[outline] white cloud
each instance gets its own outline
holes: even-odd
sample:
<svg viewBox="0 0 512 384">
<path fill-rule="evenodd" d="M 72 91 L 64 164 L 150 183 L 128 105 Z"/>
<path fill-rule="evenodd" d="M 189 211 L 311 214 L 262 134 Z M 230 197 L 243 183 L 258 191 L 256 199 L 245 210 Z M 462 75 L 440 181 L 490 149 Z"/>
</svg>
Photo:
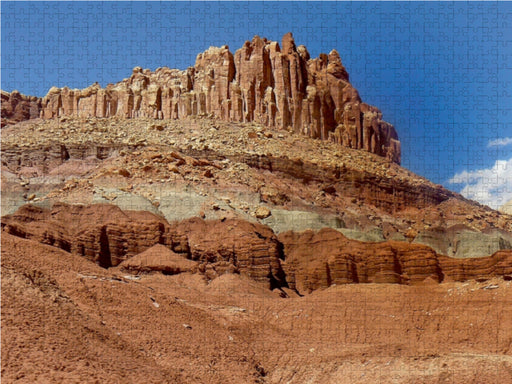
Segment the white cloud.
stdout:
<svg viewBox="0 0 512 384">
<path fill-rule="evenodd" d="M 464 171 L 457 174 L 448 181 L 452 184 L 463 184 L 464 186 L 460 193 L 468 199 L 475 200 L 492 208 L 497 209 L 508 201 L 512 199 L 512 157 L 508 160 L 497 160 L 492 168 L 469 171 Z"/>
<path fill-rule="evenodd" d="M 504 138 L 501 138 L 489 141 L 487 145 L 488 148 L 494 147 L 498 147 L 505 146 L 512 144 L 512 137 L 508 137 Z"/>
</svg>

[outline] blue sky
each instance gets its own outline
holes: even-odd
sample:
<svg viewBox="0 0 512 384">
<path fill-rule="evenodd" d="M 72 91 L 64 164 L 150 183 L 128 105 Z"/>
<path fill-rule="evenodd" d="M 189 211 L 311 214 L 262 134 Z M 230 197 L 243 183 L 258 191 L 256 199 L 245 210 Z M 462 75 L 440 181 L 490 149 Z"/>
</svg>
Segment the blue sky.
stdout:
<svg viewBox="0 0 512 384">
<path fill-rule="evenodd" d="M 194 64 L 196 55 L 211 46 L 229 45 L 233 53 L 256 34 L 279 42 L 284 33 L 292 31 L 297 44 L 305 44 L 312 56 L 337 49 L 354 85 L 365 102 L 378 106 L 382 110 L 385 120 L 395 125 L 402 143 L 402 165 L 431 180 L 495 208 L 512 198 L 512 3 L 488 2 L 423 3 L 387 2 L 206 2 L 1 2 L 1 88 L 8 91 L 16 89 L 25 94 L 43 96 L 51 86 L 83 88 L 97 81 L 103 86 L 127 78 L 135 66 L 153 69 L 162 66 L 183 69 Z"/>
</svg>

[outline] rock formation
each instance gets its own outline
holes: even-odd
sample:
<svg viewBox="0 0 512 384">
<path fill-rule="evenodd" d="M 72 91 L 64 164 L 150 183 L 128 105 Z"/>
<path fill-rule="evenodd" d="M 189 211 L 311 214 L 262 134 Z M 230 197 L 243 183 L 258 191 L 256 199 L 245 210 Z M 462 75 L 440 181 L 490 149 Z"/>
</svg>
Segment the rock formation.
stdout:
<svg viewBox="0 0 512 384">
<path fill-rule="evenodd" d="M 145 251 L 133 257 L 122 262 L 119 267 L 124 271 L 138 274 L 142 273 L 161 272 L 165 274 L 177 274 L 183 272 L 192 272 L 196 270 L 197 263 L 184 257 L 183 254 L 177 254 L 164 245 L 156 244 Z"/>
<path fill-rule="evenodd" d="M 358 283 L 399 283 L 404 284 L 419 283 L 425 280 L 439 282 L 443 279 L 438 265 L 436 253 L 430 248 L 426 246 L 390 241 L 382 243 L 366 243 L 348 239 L 339 232 L 332 229 L 323 229 L 317 232 L 307 231 L 301 233 L 287 232 L 279 235 L 279 240 L 283 243 L 286 262 L 283 267 L 286 274 L 289 286 L 296 289 L 300 292 L 306 293 L 335 284 Z"/>
<path fill-rule="evenodd" d="M 488 257 L 478 258 L 459 259 L 443 256 L 438 256 L 439 265 L 445 276 L 445 281 L 463 281 L 471 279 L 481 279 L 485 280 L 485 277 L 502 276 L 507 280 L 512 279 L 512 250 L 501 250 Z"/>
<path fill-rule="evenodd" d="M 288 285 L 302 293 L 309 293 L 320 288 L 326 288 L 334 284 L 361 283 L 392 283 L 407 284 L 430 283 L 446 281 L 462 281 L 480 278 L 484 280 L 496 276 L 501 276 L 507 279 L 512 278 L 512 250 L 499 251 L 488 257 L 465 259 L 455 258 L 439 255 L 431 248 L 423 245 L 392 241 L 377 243 L 360 242 L 348 239 L 339 232 L 332 229 L 323 229 L 317 232 L 307 230 L 301 233 L 287 232 L 279 235 L 278 239 L 282 243 L 285 256 L 283 268 Z"/>
<path fill-rule="evenodd" d="M 203 264 L 203 271 L 208 277 L 213 278 L 226 272 L 241 272 L 257 281 L 270 282 L 272 286 L 285 284 L 280 263 L 281 249 L 280 244 L 271 229 L 261 224 L 248 222 L 243 220 L 234 219 L 207 221 L 197 218 L 193 218 L 172 224 L 168 232 L 171 238 L 186 239 L 189 250 L 190 259 Z"/>
<path fill-rule="evenodd" d="M 191 115 L 212 116 L 226 121 L 241 122 L 256 122 L 275 129 L 284 129 L 322 140 L 330 140 L 346 147 L 365 150 L 389 158 L 392 162 L 401 163 L 400 142 L 393 126 L 383 121 L 381 110 L 362 102 L 357 90 L 350 84 L 348 75 L 336 50 L 312 60 L 305 46 L 296 46 L 292 34 L 288 33 L 283 38 L 281 44 L 256 36 L 233 54 L 229 50 L 228 46 L 212 47 L 197 56 L 195 65 L 183 71 L 161 67 L 152 72 L 148 69 L 134 68 L 131 76 L 116 84 L 109 84 L 104 90 L 97 83 L 83 90 L 52 87 L 42 101 L 40 115 L 45 119 L 66 116 L 93 117 L 107 117 L 116 116 L 124 118 L 147 117 L 158 119 L 180 119 Z"/>
<path fill-rule="evenodd" d="M 51 210 L 25 205 L 14 214 L 2 217 L 2 232 L 52 246 L 88 259 L 106 268 L 118 266 L 125 271 L 138 273 L 159 272 L 170 274 L 185 272 L 199 272 L 211 280 L 226 273 L 241 273 L 272 288 L 288 287 L 304 294 L 336 284 L 359 283 L 393 283 L 409 285 L 421 283 L 434 283 L 496 277 L 512 278 L 512 250 L 499 251 L 488 257 L 466 259 L 452 258 L 437 254 L 432 248 L 424 245 L 393 241 L 373 243 L 350 240 L 337 230 L 325 228 L 319 231 L 286 232 L 276 236 L 270 228 L 264 225 L 237 219 L 215 220 L 189 219 L 169 224 L 163 219 L 148 212 L 124 211 L 113 205 L 101 205 L 84 206 L 57 204 Z"/>
<path fill-rule="evenodd" d="M 56 247 L 91 260 L 103 267 L 114 267 L 120 264 L 126 269 L 133 269 L 149 256 L 143 253 L 159 243 L 172 251 L 170 256 L 162 255 L 164 264 L 168 262 L 175 253 L 198 263 L 198 269 L 208 277 L 213 278 L 225 272 L 240 272 L 258 281 L 269 283 L 269 286 L 284 284 L 279 260 L 280 254 L 280 246 L 275 235 L 268 227 L 239 220 L 210 221 L 194 218 L 170 225 L 163 219 L 148 212 L 124 211 L 115 206 L 102 204 L 89 206 L 57 204 L 50 210 L 28 205 L 21 208 L 14 214 L 2 217 L 2 228 L 6 233 Z M 149 250 L 150 262 L 156 270 L 165 270 L 166 266 L 154 259 Z M 134 262 L 122 264 L 136 255 L 139 257 Z M 193 265 L 180 261 L 180 265 Z"/>
<path fill-rule="evenodd" d="M 1 127 L 11 124 L 14 124 L 18 122 L 39 117 L 41 112 L 41 99 L 33 96 L 26 96 L 19 93 L 19 92 L 15 90 L 10 93 L 4 91 L 0 91 L 1 99 Z"/>
</svg>

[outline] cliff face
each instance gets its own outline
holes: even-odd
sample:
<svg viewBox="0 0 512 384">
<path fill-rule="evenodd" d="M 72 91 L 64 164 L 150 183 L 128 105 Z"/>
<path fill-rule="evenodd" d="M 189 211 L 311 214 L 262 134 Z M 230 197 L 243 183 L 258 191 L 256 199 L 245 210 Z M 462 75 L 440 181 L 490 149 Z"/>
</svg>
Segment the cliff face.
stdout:
<svg viewBox="0 0 512 384">
<path fill-rule="evenodd" d="M 146 255 L 142 254 L 156 245 L 160 246 L 153 257 L 153 267 L 146 265 L 147 271 L 163 271 L 166 267 L 178 274 L 180 269 L 173 266 L 177 263 L 195 266 L 193 270 L 213 279 L 227 272 L 239 272 L 270 287 L 289 287 L 301 293 L 307 293 L 336 284 L 359 283 L 395 283 L 408 285 L 500 277 L 510 280 L 512 273 L 512 250 L 499 251 L 488 257 L 465 259 L 450 258 L 436 253 L 432 248 L 424 245 L 392 241 L 377 243 L 362 242 L 348 239 L 337 230 L 325 228 L 319 231 L 286 232 L 276 236 L 271 229 L 261 224 L 235 219 L 207 221 L 197 218 L 170 223 L 148 212 L 124 211 L 115 206 L 103 204 L 88 206 L 57 204 L 51 210 L 25 205 L 12 215 L 3 216 L 1 224 L 2 232 L 59 248 L 67 252 L 82 256 L 104 267 L 116 266 L 139 255 L 131 264 L 137 266 Z M 164 265 L 164 258 L 169 264 Z"/>
<path fill-rule="evenodd" d="M 114 267 L 157 244 L 163 245 L 185 259 L 193 260 L 198 263 L 198 270 L 212 279 L 226 272 L 240 272 L 257 281 L 279 286 L 285 284 L 280 263 L 280 244 L 272 231 L 264 225 L 235 219 L 220 221 L 207 221 L 197 218 L 182 221 L 171 225 L 164 220 L 148 212 L 122 211 L 117 207 L 103 204 L 90 206 L 55 204 L 51 211 L 30 205 L 24 206 L 13 215 L 3 217 L 1 225 L 4 233 L 46 244 L 86 258 L 103 267 Z"/>
<path fill-rule="evenodd" d="M 40 117 L 42 105 L 41 104 L 42 99 L 32 96 L 26 96 L 21 94 L 16 90 L 10 93 L 1 90 L 1 127 L 26 120 Z"/>
<path fill-rule="evenodd" d="M 399 139 L 393 126 L 383 121 L 381 110 L 362 102 L 356 89 L 350 84 L 348 74 L 342 64 L 339 54 L 334 50 L 312 60 L 305 46 L 296 46 L 292 34 L 288 33 L 283 37 L 281 45 L 256 36 L 233 54 L 226 45 L 219 48 L 212 47 L 197 56 L 195 66 L 183 71 L 162 67 L 153 72 L 139 67 L 134 68 L 131 76 L 114 85 L 110 84 L 103 90 L 97 83 L 83 90 L 53 87 L 42 100 L 41 117 L 48 119 L 63 116 L 96 117 L 108 117 L 117 116 L 122 118 L 145 117 L 160 119 L 179 119 L 194 115 L 205 116 L 209 115 L 226 121 L 239 122 L 256 122 L 271 128 L 285 129 L 311 137 L 335 142 L 346 147 L 365 150 L 389 158 L 392 162 L 400 163 L 401 156 Z"/>
<path fill-rule="evenodd" d="M 367 283 L 430 284 L 449 281 L 464 281 L 472 279 L 487 279 L 498 276 L 509 280 L 512 273 L 512 250 L 501 250 L 487 257 L 465 259 L 448 257 L 437 253 L 428 246 L 403 242 L 389 241 L 378 243 L 361 242 L 348 239 L 336 230 L 326 228 L 319 231 L 287 232 L 279 235 L 278 239 L 283 245 L 283 252 L 286 257 L 283 269 L 288 285 L 302 293 L 309 293 L 320 288 L 326 288 L 334 284 Z"/>
</svg>

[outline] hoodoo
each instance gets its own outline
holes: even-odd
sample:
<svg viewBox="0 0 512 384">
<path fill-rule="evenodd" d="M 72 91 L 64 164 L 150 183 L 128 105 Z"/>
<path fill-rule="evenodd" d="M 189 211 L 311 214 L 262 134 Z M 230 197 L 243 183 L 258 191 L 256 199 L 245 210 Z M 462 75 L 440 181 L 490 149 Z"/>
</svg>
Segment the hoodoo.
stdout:
<svg viewBox="0 0 512 384">
<path fill-rule="evenodd" d="M 96 83 L 82 90 L 52 87 L 48 93 L 41 101 L 40 116 L 46 119 L 64 116 L 93 117 L 110 117 L 115 116 L 124 118 L 145 117 L 160 119 L 180 119 L 194 115 L 211 116 L 225 121 L 240 122 L 256 122 L 275 129 L 284 129 L 322 140 L 329 140 L 346 147 L 365 150 L 387 158 L 396 163 L 400 163 L 401 157 L 400 141 L 393 126 L 382 120 L 382 114 L 379 109 L 362 102 L 357 90 L 349 83 L 349 76 L 336 50 L 312 59 L 304 45 L 296 46 L 292 33 L 287 33 L 280 43 L 256 36 L 233 54 L 227 46 L 213 47 L 198 55 L 194 66 L 184 70 L 171 69 L 164 67 L 152 71 L 135 66 L 131 76 L 116 84 L 109 84 L 105 89 Z"/>
</svg>

